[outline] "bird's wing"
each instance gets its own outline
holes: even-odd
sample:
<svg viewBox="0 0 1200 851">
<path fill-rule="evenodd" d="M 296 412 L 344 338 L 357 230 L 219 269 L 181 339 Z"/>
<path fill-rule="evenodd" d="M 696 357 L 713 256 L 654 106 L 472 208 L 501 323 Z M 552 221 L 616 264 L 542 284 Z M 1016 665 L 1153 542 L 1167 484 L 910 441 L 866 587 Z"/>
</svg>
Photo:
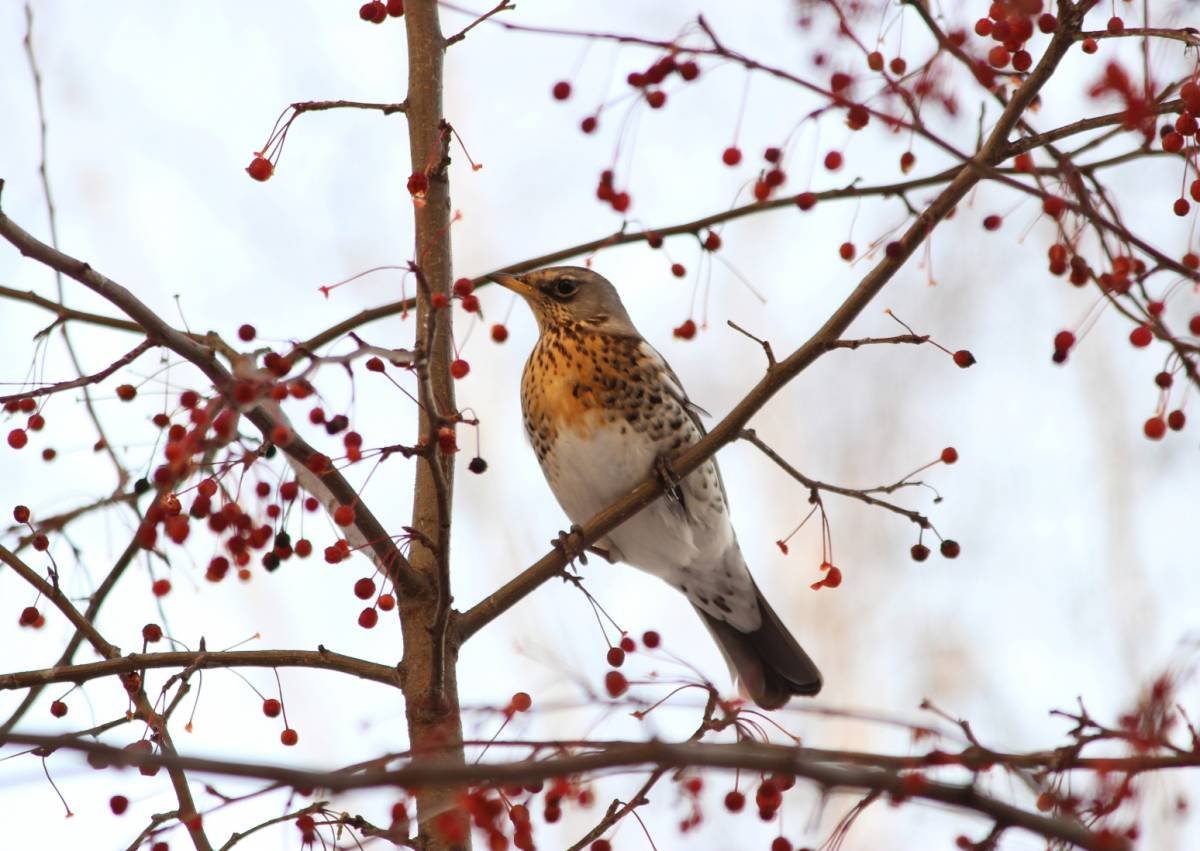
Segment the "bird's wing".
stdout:
<svg viewBox="0 0 1200 851">
<path fill-rule="evenodd" d="M 697 428 L 701 436 L 706 435 L 707 431 L 700 418 L 702 416 L 712 416 L 706 410 L 692 402 L 686 393 L 681 382 L 663 356 L 651 345 L 643 340 L 638 344 L 642 354 L 654 367 L 659 373 L 661 384 L 666 392 L 681 404 L 685 413 Z M 716 470 L 717 480 L 722 498 L 727 501 L 727 495 L 722 476 L 714 458 L 712 462 Z"/>
<path fill-rule="evenodd" d="M 680 403 L 689 417 L 700 431 L 702 435 L 707 433 L 700 417 L 712 417 L 709 412 L 691 400 L 687 395 L 680 380 L 662 355 L 652 346 L 643 340 L 639 345 L 643 357 L 652 364 L 658 372 L 663 387 L 670 396 Z"/>
</svg>

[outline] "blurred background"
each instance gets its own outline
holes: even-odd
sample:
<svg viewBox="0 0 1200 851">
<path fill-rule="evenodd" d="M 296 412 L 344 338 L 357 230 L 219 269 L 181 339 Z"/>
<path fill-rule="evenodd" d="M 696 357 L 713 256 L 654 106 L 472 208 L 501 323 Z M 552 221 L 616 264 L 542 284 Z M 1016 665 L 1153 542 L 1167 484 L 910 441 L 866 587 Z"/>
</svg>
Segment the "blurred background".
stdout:
<svg viewBox="0 0 1200 851">
<path fill-rule="evenodd" d="M 1078 325 L 1098 298 L 1045 271 L 1053 230 L 1028 197 L 990 185 L 974 193 L 853 326 L 850 337 L 900 334 L 885 308 L 951 349 L 970 348 L 979 363 L 964 371 L 933 347 L 877 347 L 826 356 L 771 401 L 752 423 L 765 440 L 808 476 L 857 488 L 892 483 L 954 445 L 961 461 L 920 474 L 930 485 L 894 495 L 963 545 L 959 559 L 910 560 L 916 529 L 904 518 L 831 496 L 825 500 L 842 587 L 811 591 L 823 555 L 815 519 L 779 550 L 776 546 L 808 512 L 807 493 L 750 445 L 734 444 L 719 455 L 741 546 L 762 588 L 825 673 L 825 691 L 772 717 L 808 745 L 905 753 L 921 749 L 901 721 L 951 728 L 918 707 L 924 699 L 970 722 L 984 744 L 1005 751 L 1065 744 L 1069 723 L 1048 713 L 1084 702 L 1094 717 L 1112 722 L 1161 671 L 1180 673 L 1183 706 L 1198 709 L 1191 667 L 1195 657 L 1198 474 L 1195 427 L 1151 443 L 1140 426 L 1156 409 L 1164 348 L 1132 349 L 1127 321 L 1106 313 L 1062 368 L 1051 363 L 1053 334 Z M 234 339 L 243 321 L 279 347 L 414 288 L 399 271 L 374 272 L 323 296 L 318 287 L 412 257 L 406 119 L 352 110 L 299 116 L 271 181 L 254 183 L 243 170 L 288 102 L 325 99 L 402 101 L 407 73 L 402 23 L 363 24 L 354 3 L 85 4 L 37 0 L 33 36 L 44 84 L 49 169 L 62 248 L 123 284 L 174 324 Z M 650 49 L 512 32 L 484 23 L 447 54 L 446 114 L 481 169 L 452 151 L 455 273 L 470 276 L 616 231 L 623 219 L 593 196 L 600 171 L 612 167 L 631 194 L 630 227 L 675 225 L 747 201 L 766 146 L 786 146 L 787 192 L 896 181 L 909 140 L 877 125 L 853 134 L 838 115 L 801 121 L 822 103 L 797 87 L 707 59 L 695 84 L 669 83 L 665 108 L 650 111 L 623 81 L 661 55 Z M 726 326 L 730 319 L 788 353 L 815 330 L 873 264 L 867 248 L 909 217 L 899 198 L 782 209 L 728 223 L 715 256 L 687 237 L 600 252 L 591 264 L 617 285 L 639 330 L 668 358 L 694 400 L 720 419 L 758 379 L 765 365 L 759 347 Z M 358 627 L 353 581 L 371 570 L 362 557 L 331 567 L 318 554 L 336 533 L 324 515 L 303 518 L 318 555 L 246 583 L 203 580 L 214 540 L 200 533 L 166 565 L 144 561 L 123 581 L 98 620 L 103 634 L 128 652 L 139 648 L 141 625 L 158 620 L 183 647 L 327 648 L 391 664 L 400 657 L 398 625 L 388 616 L 371 632 Z M 536 333 L 531 315 L 506 292 L 481 289 L 484 324 L 456 308 L 456 340 L 472 372 L 458 383 L 458 402 L 478 414 L 485 475 L 465 471 L 475 437 L 461 433 L 454 545 L 455 603 L 465 609 L 544 553 L 565 521 L 521 432 L 517 382 Z M 512 723 L 504 737 L 686 738 L 697 726 L 701 693 L 688 690 L 641 722 L 602 695 L 607 645 L 583 594 L 555 581 L 464 646 L 458 675 L 468 737 L 490 738 L 513 691 L 529 691 L 535 709 Z M 332 768 L 406 747 L 400 693 L 320 672 L 280 671 L 297 749 L 284 749 L 248 684 L 226 670 L 204 673 L 191 733 L 175 734 L 181 752 Z M 800 27 L 808 9 L 789 3 L 522 3 L 502 20 L 675 39 L 702 13 L 728 46 L 817 81 L 840 69 L 866 74 L 861 55 L 841 53 L 826 17 Z M 34 757 L 0 761 L 4 846 L 123 849 L 152 815 L 175 807 L 166 780 L 95 772 L 63 753 L 48 762 L 75 816 L 64 812 Z M 625 630 L 661 632 L 663 650 L 626 661 L 636 698 L 653 702 L 694 669 L 729 690 L 724 664 L 683 598 L 647 575 L 592 560 L 585 586 Z M 24 451 L 0 453 L 4 511 L 21 502 L 43 517 L 111 493 L 116 480 L 71 392 L 48 402 L 45 428 Z M 6 214 L 38 236 L 48 236 L 23 4 L 0 5 L 0 165 Z M 95 389 L 96 406 L 122 459 L 143 474 L 154 464 L 151 416 L 199 378 L 154 353 Z M 720 809 L 732 776 L 708 775 L 703 824 L 686 836 L 677 829 L 690 807 L 667 782 L 640 813 L 656 847 L 767 848 L 780 827 Z M 1127 222 L 1171 256 L 1183 254 L 1195 221 L 1171 216 L 1180 163 L 1154 159 L 1102 173 Z M 328 367 L 316 378 L 327 411 L 346 413 L 369 446 L 415 441 L 414 405 L 380 376 Z M 24 303 L 0 301 L 0 394 L 74 376 L 59 337 L 32 339 L 53 317 Z M 980 823 L 926 806 L 875 806 L 852 829 L 842 848 L 950 847 L 957 833 L 982 838 Z M 70 593 L 85 598 L 131 536 L 135 519 L 121 508 L 73 524 L 51 549 Z M 0 670 L 14 671 L 53 665 L 70 631 L 57 614 L 38 632 L 15 626 L 33 592 L 9 571 L 0 571 Z M 1197 791 L 1196 775 L 1156 776 L 1136 810 L 1145 848 L 1192 848 L 1200 841 L 1200 820 L 1176 803 Z M 1035 118 L 1040 130 L 1118 107 L 1085 94 L 1122 46 L 1106 41 L 1099 56 L 1070 55 Z M 67 719 L 49 716 L 50 688 L 17 729 L 63 733 L 122 714 L 121 686 L 106 679 L 73 694 Z M 857 797 L 820 798 L 802 784 L 784 798 L 783 832 L 798 845 L 819 845 Z M 362 496 L 391 531 L 408 522 L 412 464 L 394 457 L 373 474 Z M 597 805 L 538 831 L 544 847 L 568 846 L 642 778 L 618 774 L 597 785 Z M 932 52 L 917 18 L 891 7 L 863 30 L 915 66 Z M 965 151 L 976 142 L 979 89 L 953 76 L 958 116 L 930 109 L 930 125 Z M 205 815 L 213 841 L 286 811 L 279 793 Z M 99 370 L 136 344 L 134 335 L 72 326 L 85 370 Z M 1 246 L 0 285 L 54 295 L 52 273 Z M 359 330 L 371 344 L 410 346 L 414 322 L 394 317 Z M 391 795 L 362 793 L 334 804 L 386 824 Z M 243 841 L 246 848 L 298 847 L 298 831 L 286 824 Z M 1160 81 L 1185 68 L 1180 44 L 1150 53 Z M 952 164 L 941 152 L 916 140 L 914 178 Z M 1185 286 L 1168 306 L 1168 321 L 1182 327 L 1198 302 Z M 67 304 L 111 314 L 107 305 L 68 281 Z M 651 847 L 633 819 L 613 837 L 617 848 Z M 990 789 L 1030 806 L 1020 782 L 995 773 Z M 947 24 L 966 27 L 986 9 L 947 5 Z M 142 386 L 137 403 L 121 404 L 112 391 L 124 379 Z M 131 798 L 130 813 L 114 818 L 106 802 L 117 791 Z M 336 455 L 341 442 L 312 427 L 304 436 Z M 844 151 L 846 165 L 832 175 L 820 165 L 827 150 Z M 276 688 L 269 670 L 242 674 L 267 695 Z M 473 18 L 445 6 L 444 29 L 453 33 Z M 596 134 L 581 134 L 578 122 L 605 102 Z M 1002 848 L 1042 848 L 1033 836 L 1009 833 Z M 746 160 L 730 169 L 720 153 L 736 140 Z M 157 602 L 148 586 L 168 575 L 175 590 Z M 688 317 L 702 327 L 692 341 L 671 334 Z M 227 796 L 255 787 L 218 778 L 210 781 Z M 0 693 L 0 716 L 7 717 L 22 693 Z M 846 239 L 859 246 L 853 265 L 837 256 Z M 550 97 L 557 80 L 573 83 L 568 101 Z M 307 403 L 292 403 L 291 417 L 306 430 Z M 500 346 L 487 333 L 494 321 L 511 331 Z M 998 232 L 981 227 L 987 214 L 1004 216 Z M 918 210 L 937 191 L 910 193 Z M 1136 146 L 1126 138 L 1097 155 Z"/>
</svg>

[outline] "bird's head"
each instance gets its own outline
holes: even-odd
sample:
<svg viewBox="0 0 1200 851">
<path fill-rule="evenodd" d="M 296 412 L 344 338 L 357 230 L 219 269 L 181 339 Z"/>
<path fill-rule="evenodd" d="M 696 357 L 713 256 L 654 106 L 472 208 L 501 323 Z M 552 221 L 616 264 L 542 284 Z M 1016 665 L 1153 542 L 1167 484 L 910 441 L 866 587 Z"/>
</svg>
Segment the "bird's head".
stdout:
<svg viewBox="0 0 1200 851">
<path fill-rule="evenodd" d="M 532 309 L 541 332 L 574 325 L 615 334 L 632 335 L 636 332 L 614 286 L 602 276 L 587 268 L 571 266 L 545 268 L 517 276 L 499 273 L 489 276 L 491 280 L 522 296 Z"/>
</svg>

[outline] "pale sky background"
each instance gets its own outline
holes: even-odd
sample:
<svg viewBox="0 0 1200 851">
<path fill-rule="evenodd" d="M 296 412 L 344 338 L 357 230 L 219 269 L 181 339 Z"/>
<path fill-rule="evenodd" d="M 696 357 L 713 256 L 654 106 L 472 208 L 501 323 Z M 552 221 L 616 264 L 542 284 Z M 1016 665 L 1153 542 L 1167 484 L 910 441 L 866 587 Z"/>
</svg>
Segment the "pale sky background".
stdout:
<svg viewBox="0 0 1200 851">
<path fill-rule="evenodd" d="M 1097 298 L 1044 271 L 1052 231 L 1025 197 L 991 187 L 977 192 L 852 327 L 852 337 L 897 334 L 884 308 L 980 362 L 964 372 L 931 346 L 830 354 L 773 400 L 752 425 L 807 475 L 851 486 L 887 484 L 955 445 L 961 462 L 922 474 L 945 499 L 918 488 L 897 496 L 964 546 L 959 560 L 910 561 L 916 531 L 905 519 L 832 497 L 826 500 L 843 587 L 818 592 L 819 526 L 810 522 L 784 555 L 774 546 L 807 512 L 806 493 L 747 444 L 719 455 L 741 545 L 760 584 L 825 673 L 825 692 L 774 716 L 809 745 L 910 752 L 908 734 L 879 722 L 823 719 L 809 710 L 862 710 L 874 716 L 930 723 L 922 698 L 970 721 L 984 743 L 1002 750 L 1065 744 L 1068 724 L 1047 714 L 1083 698 L 1093 715 L 1111 722 L 1162 669 L 1191 669 L 1196 637 L 1197 409 L 1187 430 L 1151 444 L 1140 425 L 1154 410 L 1164 348 L 1131 349 L 1126 322 L 1106 313 L 1063 369 L 1050 363 L 1053 334 L 1082 320 Z M 399 102 L 406 92 L 403 24 L 364 25 L 353 3 L 86 4 L 38 0 L 34 36 L 45 84 L 50 164 L 62 248 L 122 283 L 176 324 L 225 335 L 249 320 L 267 342 L 301 339 L 341 318 L 399 295 L 399 273 L 374 273 L 324 299 L 317 288 L 412 254 L 405 118 L 344 111 L 299 117 L 273 180 L 258 185 L 242 171 L 287 102 L 330 98 Z M 700 82 L 668 85 L 668 107 L 653 113 L 627 99 L 605 112 L 594 137 L 579 133 L 578 121 L 658 54 L 641 49 L 515 34 L 484 24 L 448 53 L 446 114 L 484 169 L 472 173 L 457 149 L 451 171 L 456 272 L 470 276 L 614 231 L 621 219 L 592 194 L 623 133 L 617 180 L 633 192 L 632 224 L 673 225 L 743 200 L 763 147 L 779 144 L 816 101 L 761 75 L 751 79 L 740 138 L 747 162 L 733 170 L 719 163 L 737 123 L 746 74 L 705 60 Z M 675 280 L 664 255 L 639 245 L 599 254 L 593 266 L 617 284 L 636 324 L 670 361 L 695 400 L 720 418 L 762 374 L 761 350 L 723 324 L 730 318 L 787 352 L 803 342 L 871 266 L 840 261 L 836 246 L 851 236 L 861 248 L 906 218 L 896 199 L 775 211 L 726 226 L 718 263 L 682 237 L 666 245 L 690 276 Z M 334 537 L 327 519 L 306 517 L 319 555 L 244 584 L 203 580 L 212 539 L 195 533 L 186 556 L 175 550 L 161 616 L 148 590 L 162 563 L 133 569 L 99 619 L 103 634 L 129 652 L 152 619 L 185 645 L 272 647 L 327 647 L 392 664 L 398 657 L 399 626 L 388 616 L 370 633 L 359 628 L 352 582 L 369 571 L 365 559 L 328 567 L 318 551 Z M 525 307 L 491 288 L 480 293 L 489 324 L 509 315 L 510 340 L 498 347 L 459 310 L 456 335 L 473 370 L 458 386 L 458 403 L 479 413 L 487 475 L 474 477 L 460 463 L 454 545 L 455 597 L 465 608 L 541 555 L 564 521 L 519 430 L 518 378 L 536 331 Z M 638 723 L 589 693 L 602 690 L 605 645 L 582 594 L 552 582 L 463 648 L 459 676 L 468 736 L 490 737 L 513 690 L 530 691 L 536 708 L 504 735 L 685 738 L 696 725 L 695 697 Z M 323 673 L 281 672 L 299 748 L 283 749 L 255 694 L 231 672 L 206 673 L 192 734 L 175 734 L 181 751 L 330 768 L 406 747 L 400 693 Z M 94 773 L 65 753 L 49 763 L 76 816 L 69 820 L 32 757 L 0 762 L 3 847 L 122 848 L 173 800 L 165 780 Z M 828 30 L 799 31 L 792 4 L 522 2 L 514 21 L 673 37 L 701 10 L 728 45 L 817 79 L 812 54 L 828 45 Z M 47 405 L 47 427 L 23 452 L 0 451 L 4 512 L 20 501 L 43 517 L 112 490 L 112 471 L 69 394 Z M 0 168 L 7 214 L 45 237 L 33 92 L 24 55 L 22 3 L 0 4 Z M 593 562 L 584 572 L 589 590 L 630 633 L 659 629 L 666 650 L 728 687 L 721 658 L 681 596 L 636 570 Z M 897 180 L 903 143 L 874 125 L 857 135 L 832 116 L 799 130 L 788 161 L 788 191 Z M 150 464 L 155 393 L 198 385 L 187 367 L 163 371 L 155 353 L 97 389 L 97 405 L 133 469 Z M 667 783 L 643 812 L 658 847 L 767 847 L 778 828 L 718 808 L 733 777 L 710 775 L 706 823 L 686 838 L 675 827 L 687 810 Z M 1192 220 L 1170 215 L 1180 164 L 1160 159 L 1106 174 L 1128 220 L 1169 254 L 1182 254 Z M 369 447 L 414 439 L 414 406 L 384 380 L 363 372 L 353 387 L 332 367 L 319 380 L 329 412 L 348 412 Z M 983 837 L 981 824 L 921 806 L 875 806 L 852 829 L 844 849 L 950 847 L 957 832 Z M 130 515 L 117 512 L 74 526 L 53 547 L 71 593 L 85 596 L 130 536 Z M 57 614 L 40 633 L 14 626 L 32 592 L 8 571 L 0 572 L 0 671 L 51 665 L 69 632 Z M 1148 849 L 1193 848 L 1200 840 L 1200 819 L 1173 814 L 1175 797 L 1200 792 L 1194 773 L 1155 778 L 1139 819 Z M 1034 122 L 1043 129 L 1116 106 L 1081 94 L 1116 49 L 1106 42 L 1100 57 L 1071 56 Z M 19 728 L 29 732 L 67 731 L 120 714 L 119 685 L 105 680 L 72 695 L 67 719 L 50 718 L 51 688 Z M 0 382 L 21 383 L 33 363 L 32 333 L 50 321 L 46 313 L 5 301 L 0 304 Z M 785 797 L 785 832 L 796 844 L 818 845 L 856 798 L 838 795 L 824 807 L 803 783 Z M 390 530 L 408 521 L 411 464 L 396 458 L 377 470 L 363 496 Z M 571 843 L 641 777 L 602 782 L 595 808 L 540 832 L 546 849 Z M 213 841 L 285 811 L 281 794 L 206 815 Z M 75 328 L 85 368 L 96 371 L 136 344 L 135 336 Z M 0 284 L 53 295 L 52 275 L 0 246 Z M 964 87 L 961 118 L 934 122 L 963 148 L 973 145 L 979 97 Z M 413 324 L 393 318 L 360 331 L 373 344 L 408 346 Z M 633 677 L 684 672 L 668 655 L 634 656 L 622 670 Z M 332 804 L 383 822 L 392 796 L 362 794 Z M 57 336 L 35 365 L 39 379 L 72 378 Z M 241 843 L 247 849 L 296 847 L 298 831 L 289 824 Z M 928 50 L 915 17 L 905 16 L 904 52 L 912 65 Z M 1167 310 L 1176 328 L 1198 309 L 1195 293 L 1182 287 Z M 915 177 L 947 165 L 934 149 L 917 142 Z M 670 333 L 688 317 L 698 287 L 694 317 L 710 325 L 688 343 Z M 650 847 L 632 819 L 614 837 L 622 850 Z M 1157 48 L 1161 79 L 1181 67 L 1182 47 Z M 112 388 L 146 379 L 138 404 L 121 405 Z M 831 147 L 846 151 L 846 167 L 831 176 L 818 163 Z M 68 281 L 71 306 L 113 312 Z M 1028 805 L 1016 782 L 995 773 L 987 785 Z M 559 104 L 548 93 L 558 79 L 573 79 L 574 97 Z M 118 791 L 133 801 L 128 815 L 112 817 L 106 803 Z M 1010 833 L 1004 849 L 1041 848 L 1030 835 Z M 267 670 L 245 674 L 263 692 L 275 688 Z M 1006 216 L 996 235 L 979 225 L 989 212 Z M 634 695 L 654 701 L 669 687 L 647 684 Z M 447 33 L 470 19 L 445 10 Z M 1181 699 L 1198 716 L 1194 680 Z M 4 718 L 21 695 L 0 692 Z M 314 430 L 305 435 L 331 449 L 341 444 Z M 48 466 L 37 455 L 49 444 L 61 454 Z M 226 794 L 251 787 L 217 779 Z M 306 404 L 288 409 L 304 424 Z"/>
</svg>

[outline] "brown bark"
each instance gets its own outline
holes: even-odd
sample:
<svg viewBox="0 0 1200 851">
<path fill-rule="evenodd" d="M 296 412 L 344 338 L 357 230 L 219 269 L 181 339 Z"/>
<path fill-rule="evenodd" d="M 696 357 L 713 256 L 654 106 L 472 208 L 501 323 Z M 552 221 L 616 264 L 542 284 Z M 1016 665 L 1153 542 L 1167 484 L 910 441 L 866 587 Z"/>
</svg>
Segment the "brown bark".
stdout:
<svg viewBox="0 0 1200 851">
<path fill-rule="evenodd" d="M 442 112 L 443 62 L 445 47 L 435 0 L 412 0 L 406 4 L 409 69 L 408 115 L 412 175 L 424 174 L 429 182 L 423 198 L 415 198 L 415 258 L 421 283 L 416 316 L 416 349 L 426 357 L 418 369 L 421 381 L 420 434 L 436 445 L 440 417 L 453 415 L 455 404 L 449 366 L 452 356 L 449 309 L 431 312 L 429 297 L 435 293 L 449 294 L 451 285 L 450 204 L 446 148 L 447 135 Z M 429 593 L 403 599 L 401 611 L 404 652 L 401 675 L 411 747 L 418 762 L 424 753 L 440 761 L 462 759 L 462 730 L 454 666 L 456 651 L 447 645 L 446 623 L 450 602 L 448 553 L 453 455 L 436 452 L 418 462 L 411 525 L 427 544 L 414 543 L 411 557 L 414 568 L 431 578 Z M 416 791 L 420 837 L 426 850 L 470 848 L 470 827 L 464 812 L 456 807 L 457 792 L 451 787 L 427 786 Z"/>
</svg>

